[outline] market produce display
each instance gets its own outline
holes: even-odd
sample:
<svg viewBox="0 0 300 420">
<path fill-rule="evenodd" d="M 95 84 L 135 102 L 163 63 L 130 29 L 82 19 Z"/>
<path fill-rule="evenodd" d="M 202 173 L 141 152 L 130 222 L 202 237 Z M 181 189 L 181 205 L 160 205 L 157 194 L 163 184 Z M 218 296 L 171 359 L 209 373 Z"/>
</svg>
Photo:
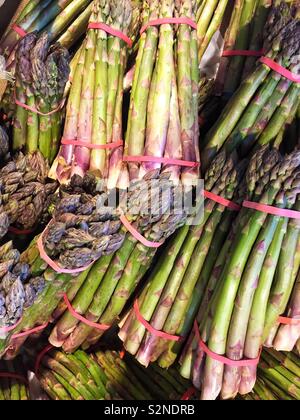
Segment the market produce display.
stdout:
<svg viewBox="0 0 300 420">
<path fill-rule="evenodd" d="M 170 400 L 300 400 L 300 3 L 296 0 L 26 0 L 16 4 L 0 41 L 0 400 L 101 400 L 105 402 L 153 400 L 158 402 Z"/>
</svg>

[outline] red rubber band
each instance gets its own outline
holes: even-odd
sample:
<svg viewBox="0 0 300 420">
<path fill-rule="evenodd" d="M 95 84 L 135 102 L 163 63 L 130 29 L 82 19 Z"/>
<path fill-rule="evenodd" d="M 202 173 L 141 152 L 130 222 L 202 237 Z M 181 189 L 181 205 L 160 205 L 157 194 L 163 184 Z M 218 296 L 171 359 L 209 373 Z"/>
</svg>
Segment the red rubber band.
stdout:
<svg viewBox="0 0 300 420">
<path fill-rule="evenodd" d="M 60 274 L 76 274 L 84 272 L 86 270 L 93 265 L 94 262 L 84 267 L 76 269 L 65 269 L 63 268 L 49 257 L 46 252 L 44 247 L 43 240 L 45 233 L 47 233 L 48 228 L 51 222 L 50 222 L 41 235 L 37 241 L 37 245 L 40 255 L 41 258 L 56 272 Z"/>
<path fill-rule="evenodd" d="M 20 318 L 20 319 L 15 325 L 8 327 L 0 327 L 0 334 L 2 333 L 6 333 L 12 331 L 22 322 L 22 318 Z"/>
<path fill-rule="evenodd" d="M 37 114 L 43 116 L 50 116 L 56 113 L 62 109 L 65 103 L 65 100 L 63 100 L 59 106 L 55 109 L 47 113 L 44 113 L 40 111 L 36 108 L 23 103 L 24 102 L 20 102 L 15 96 L 15 104 L 29 111 Z"/>
<path fill-rule="evenodd" d="M 36 359 L 35 366 L 35 373 L 37 377 L 40 369 L 41 362 L 43 358 L 50 350 L 54 348 L 51 344 L 48 344 L 38 355 Z"/>
<path fill-rule="evenodd" d="M 121 215 L 120 218 L 120 220 L 125 227 L 133 236 L 134 237 L 145 246 L 151 248 L 158 248 L 163 245 L 163 242 L 152 242 L 148 240 L 137 231 L 134 227 L 128 220 L 125 215 Z"/>
<path fill-rule="evenodd" d="M 34 328 L 24 332 L 12 335 L 12 339 L 14 339 L 28 336 L 39 332 L 44 330 L 49 324 L 49 322 L 46 323 L 40 326 L 38 326 Z"/>
<path fill-rule="evenodd" d="M 65 303 L 68 309 L 72 316 L 80 321 L 85 324 L 93 328 L 97 329 L 101 331 L 106 331 L 112 327 L 110 325 L 100 324 L 90 321 L 85 318 L 81 315 L 76 312 L 72 306 L 66 294 L 64 294 L 63 297 Z"/>
<path fill-rule="evenodd" d="M 244 201 L 243 203 L 243 207 L 259 211 L 264 213 L 271 214 L 277 216 L 285 217 L 293 219 L 300 219 L 300 212 L 298 211 L 291 210 L 278 208 L 276 207 L 263 204 L 249 201 Z"/>
<path fill-rule="evenodd" d="M 296 83 L 300 83 L 300 75 L 293 73 L 284 67 L 277 63 L 271 59 L 267 57 L 262 57 L 260 60 L 261 62 L 270 68 L 284 77 Z"/>
<path fill-rule="evenodd" d="M 25 230 L 21 230 L 12 226 L 11 225 L 8 229 L 8 231 L 16 235 L 29 235 L 33 233 L 35 231 L 31 229 Z"/>
<path fill-rule="evenodd" d="M 62 138 L 61 143 L 63 145 L 71 145 L 79 147 L 85 147 L 89 149 L 101 150 L 106 149 L 114 149 L 124 145 L 123 139 L 118 141 L 113 143 L 109 143 L 102 145 L 88 143 L 82 142 L 84 141 L 72 140 L 70 138 L 70 140 Z"/>
<path fill-rule="evenodd" d="M 165 340 L 178 342 L 182 340 L 183 338 L 184 337 L 169 334 L 162 331 L 160 331 L 151 326 L 151 324 L 145 320 L 140 312 L 138 303 L 137 298 L 134 303 L 134 311 L 136 316 L 138 320 L 152 335 L 165 339 Z"/>
<path fill-rule="evenodd" d="M 127 35 L 120 31 L 115 29 L 110 26 L 105 24 L 106 23 L 98 22 L 92 22 L 88 24 L 88 29 L 100 29 L 114 36 L 119 38 L 129 45 L 130 49 L 131 48 L 133 44 L 133 42 Z"/>
<path fill-rule="evenodd" d="M 3 378 L 9 378 L 18 380 L 22 382 L 23 382 L 28 385 L 28 380 L 24 377 L 21 375 L 15 373 L 7 372 L 0 372 L 0 377 Z"/>
<path fill-rule="evenodd" d="M 278 322 L 279 320 L 280 324 L 287 325 L 296 325 L 300 324 L 300 319 L 284 317 L 280 316 Z"/>
<path fill-rule="evenodd" d="M 149 27 L 154 26 L 159 26 L 165 24 L 185 24 L 191 26 L 193 29 L 197 30 L 197 23 L 191 19 L 187 17 L 183 17 L 175 18 L 169 17 L 171 18 L 161 18 L 150 21 L 143 26 L 140 31 L 140 35 L 142 35 Z"/>
<path fill-rule="evenodd" d="M 200 348 L 212 359 L 220 362 L 226 365 L 234 367 L 247 367 L 254 366 L 254 367 L 258 365 L 260 360 L 260 354 L 256 359 L 242 360 L 238 360 L 238 361 L 230 359 L 224 356 L 218 354 L 210 350 L 201 338 L 198 325 L 196 319 L 194 322 L 194 332 L 198 341 Z"/>
<path fill-rule="evenodd" d="M 186 401 L 192 399 L 190 398 L 197 394 L 197 392 L 195 388 L 194 387 L 190 387 L 183 395 L 181 398 L 181 400 Z"/>
<path fill-rule="evenodd" d="M 176 159 L 162 157 L 146 156 L 124 156 L 122 161 L 131 162 L 149 162 L 172 165 L 190 167 L 199 167 L 200 163 L 199 162 L 195 162 L 187 161 Z"/>
<path fill-rule="evenodd" d="M 236 211 L 240 211 L 241 207 L 237 204 L 233 202 L 215 194 L 211 192 L 204 190 L 204 197 L 205 197 L 232 210 Z"/>
<path fill-rule="evenodd" d="M 124 349 L 121 351 L 120 352 L 120 358 L 123 360 L 125 356 L 126 352 Z"/>
<path fill-rule="evenodd" d="M 13 24 L 11 27 L 11 29 L 15 31 L 19 36 L 23 38 L 24 37 L 27 35 L 27 32 L 19 26 L 17 24 Z"/>
<path fill-rule="evenodd" d="M 250 50 L 224 50 L 222 56 L 225 57 L 243 56 L 248 57 L 260 57 L 264 55 L 265 51 L 263 50 L 258 51 Z"/>
</svg>

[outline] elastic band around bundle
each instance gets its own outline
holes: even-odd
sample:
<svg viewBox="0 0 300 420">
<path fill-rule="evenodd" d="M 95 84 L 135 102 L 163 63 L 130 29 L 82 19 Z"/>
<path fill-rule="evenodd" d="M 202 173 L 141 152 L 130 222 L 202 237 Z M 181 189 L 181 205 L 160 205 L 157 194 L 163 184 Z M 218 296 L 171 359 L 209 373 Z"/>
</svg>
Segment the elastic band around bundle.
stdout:
<svg viewBox="0 0 300 420">
<path fill-rule="evenodd" d="M 204 190 L 204 197 L 205 197 L 232 210 L 236 211 L 240 211 L 241 207 L 237 204 L 220 196 L 208 191 Z"/>
<path fill-rule="evenodd" d="M 260 62 L 264 64 L 270 68 L 284 77 L 296 83 L 300 83 L 300 75 L 293 73 L 273 60 L 267 57 L 261 57 Z"/>
<path fill-rule="evenodd" d="M 0 334 L 3 333 L 7 333 L 14 330 L 22 321 L 22 318 L 20 318 L 18 322 L 16 324 L 9 327 L 0 327 Z"/>
<path fill-rule="evenodd" d="M 12 226 L 11 225 L 8 229 L 9 232 L 14 234 L 17 235 L 29 235 L 33 233 L 35 231 L 31 229 L 23 230 L 19 229 Z"/>
<path fill-rule="evenodd" d="M 140 162 L 157 163 L 162 164 L 179 166 L 188 167 L 192 167 L 192 168 L 201 166 L 199 162 L 194 162 L 176 159 L 170 158 L 161 157 L 147 156 L 124 156 L 122 161 L 131 162 Z"/>
<path fill-rule="evenodd" d="M 182 401 L 186 401 L 191 399 L 191 397 L 195 396 L 197 393 L 196 389 L 194 387 L 190 387 L 183 395 L 181 398 Z"/>
<path fill-rule="evenodd" d="M 49 257 L 46 252 L 44 247 L 43 240 L 44 236 L 47 232 L 48 229 L 51 222 L 49 224 L 41 235 L 37 241 L 37 245 L 40 255 L 40 256 L 52 269 L 59 274 L 76 274 L 84 272 L 86 270 L 93 265 L 94 262 L 84 267 L 79 268 L 75 269 L 65 269 L 63 268 Z"/>
<path fill-rule="evenodd" d="M 37 377 L 38 377 L 39 372 L 40 368 L 41 362 L 43 358 L 48 352 L 54 348 L 51 344 L 48 344 L 38 355 L 36 359 L 35 365 L 35 369 L 34 371 Z"/>
<path fill-rule="evenodd" d="M 255 202 L 248 201 L 244 201 L 243 203 L 243 207 L 259 211 L 265 213 L 277 216 L 290 218 L 293 219 L 300 219 L 300 213 L 299 211 L 284 209 Z"/>
<path fill-rule="evenodd" d="M 230 359 L 224 356 L 218 354 L 210 350 L 206 344 L 205 344 L 201 338 L 198 325 L 196 320 L 195 319 L 194 326 L 194 332 L 198 341 L 200 348 L 212 359 L 232 367 L 249 367 L 254 366 L 254 367 L 258 365 L 260 360 L 260 354 L 256 359 L 242 360 L 238 360 L 238 361 Z"/>
<path fill-rule="evenodd" d="M 256 51 L 252 50 L 224 50 L 222 56 L 225 57 L 243 56 L 248 57 L 261 57 L 264 55 L 265 51 L 263 50 Z"/>
<path fill-rule="evenodd" d="M 120 31 L 111 27 L 111 26 L 104 24 L 106 23 L 98 22 L 92 22 L 88 24 L 88 29 L 99 29 L 104 31 L 107 33 L 119 38 L 125 42 L 131 48 L 133 44 L 133 42 L 127 35 Z"/>
<path fill-rule="evenodd" d="M 15 373 L 9 372 L 0 372 L 0 378 L 6 378 L 18 380 L 21 382 L 26 383 L 24 384 L 28 385 L 28 380 L 24 377 L 21 375 Z"/>
<path fill-rule="evenodd" d="M 11 27 L 20 37 L 24 38 L 27 34 L 27 32 L 19 26 L 17 24 L 13 24 Z"/>
<path fill-rule="evenodd" d="M 21 107 L 27 110 L 28 111 L 32 112 L 41 116 L 46 116 L 44 117 L 50 116 L 60 111 L 63 107 L 65 103 L 65 100 L 63 100 L 59 106 L 55 109 L 47 113 L 44 113 L 38 110 L 37 108 L 29 106 L 30 105 L 25 104 L 17 99 L 16 97 L 15 100 L 16 105 Z"/>
<path fill-rule="evenodd" d="M 89 149 L 99 150 L 110 149 L 114 149 L 124 145 L 123 139 L 118 141 L 113 143 L 109 143 L 101 145 L 96 144 L 86 143 L 82 141 L 64 139 L 64 137 L 61 141 L 62 146 L 63 145 L 72 145 L 78 147 L 85 147 Z"/>
<path fill-rule="evenodd" d="M 182 341 L 183 337 L 169 334 L 165 332 L 161 331 L 158 330 L 153 327 L 152 327 L 150 323 L 146 321 L 140 312 L 137 298 L 134 303 L 134 311 L 136 316 L 138 320 L 146 329 L 148 331 L 153 335 L 166 340 L 171 341 L 177 342 Z"/>
<path fill-rule="evenodd" d="M 154 26 L 159 26 L 165 24 L 183 24 L 188 25 L 194 29 L 197 30 L 197 23 L 191 19 L 187 17 L 181 17 L 175 18 L 172 17 L 168 18 L 161 18 L 150 21 L 143 26 L 140 31 L 140 35 L 142 35 L 149 27 Z"/>
<path fill-rule="evenodd" d="M 49 322 L 48 322 L 44 324 L 31 329 L 23 332 L 12 335 L 12 339 L 15 339 L 29 336 L 35 334 L 44 330 L 49 324 Z"/>
<path fill-rule="evenodd" d="M 97 329 L 101 331 L 106 331 L 112 327 L 110 325 L 100 324 L 90 321 L 83 317 L 82 315 L 78 314 L 72 306 L 66 294 L 64 294 L 63 297 L 65 303 L 68 309 L 72 316 L 86 325 L 87 325 L 90 327 Z"/>
<path fill-rule="evenodd" d="M 287 325 L 300 325 L 300 319 L 292 318 L 291 318 L 280 316 L 278 320 L 280 324 Z"/>
<path fill-rule="evenodd" d="M 131 234 L 131 235 L 145 246 L 149 248 L 158 248 L 163 245 L 163 242 L 152 242 L 148 240 L 138 232 L 135 228 L 128 220 L 125 215 L 121 215 L 120 218 L 120 220 L 124 226 Z"/>
</svg>

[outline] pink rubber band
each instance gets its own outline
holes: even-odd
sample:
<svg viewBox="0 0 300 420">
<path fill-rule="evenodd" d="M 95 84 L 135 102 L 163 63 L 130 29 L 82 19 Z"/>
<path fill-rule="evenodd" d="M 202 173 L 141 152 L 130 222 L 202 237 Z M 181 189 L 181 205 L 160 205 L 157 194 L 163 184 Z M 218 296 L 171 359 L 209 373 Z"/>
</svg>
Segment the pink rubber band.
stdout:
<svg viewBox="0 0 300 420">
<path fill-rule="evenodd" d="M 117 148 L 124 145 L 123 139 L 116 142 L 102 145 L 93 144 L 89 143 L 86 143 L 82 141 L 74 140 L 70 140 L 62 138 L 61 143 L 63 145 L 71 145 L 79 147 L 85 147 L 89 149 L 101 150 L 106 149 L 112 149 Z"/>
<path fill-rule="evenodd" d="M 132 235 L 134 237 L 145 246 L 151 248 L 158 248 L 163 245 L 163 242 L 153 242 L 149 241 L 137 231 L 134 227 L 128 220 L 125 216 L 126 215 L 121 215 L 120 218 L 120 220 L 125 227 Z"/>
<path fill-rule="evenodd" d="M 198 325 L 196 319 L 194 322 L 194 332 L 198 341 L 200 348 L 212 359 L 220 362 L 226 365 L 234 367 L 244 367 L 257 366 L 260 360 L 260 354 L 256 359 L 242 360 L 236 361 L 228 358 L 224 356 L 218 354 L 210 350 L 201 338 Z"/>
<path fill-rule="evenodd" d="M 37 245 L 40 255 L 41 258 L 56 272 L 60 274 L 77 274 L 83 272 L 93 265 L 93 263 L 92 263 L 87 266 L 81 268 L 75 269 L 65 269 L 63 268 L 49 257 L 46 252 L 43 244 L 43 240 L 45 233 L 47 233 L 48 228 L 51 222 L 49 224 L 41 235 L 37 241 Z"/>
<path fill-rule="evenodd" d="M 300 219 L 300 212 L 298 211 L 291 210 L 278 208 L 276 207 L 263 204 L 249 201 L 244 201 L 243 203 L 243 207 L 259 211 L 264 213 L 271 214 L 277 216 L 285 217 L 293 219 Z"/>
<path fill-rule="evenodd" d="M 113 28 L 112 27 L 101 22 L 92 22 L 88 24 L 88 29 L 99 29 L 104 31 L 114 36 L 119 38 L 129 45 L 129 47 L 132 47 L 133 43 L 133 41 L 126 35 L 122 32 Z"/>
<path fill-rule="evenodd" d="M 258 51 L 250 50 L 224 50 L 222 56 L 225 57 L 243 56 L 248 57 L 261 57 L 266 52 L 263 50 Z"/>
<path fill-rule="evenodd" d="M 185 24 L 190 26 L 194 29 L 197 30 L 197 23 L 191 19 L 186 17 L 173 18 L 171 17 L 169 18 L 161 18 L 150 21 L 143 26 L 140 31 L 140 35 L 142 35 L 149 27 L 154 26 L 159 26 L 165 24 Z"/>
<path fill-rule="evenodd" d="M 15 325 L 8 327 L 0 327 L 0 333 L 6 333 L 12 331 L 22 322 L 22 318 L 20 318 L 20 319 Z"/>
<path fill-rule="evenodd" d="M 27 32 L 19 26 L 17 24 L 13 24 L 11 27 L 11 29 L 15 31 L 19 36 L 23 38 L 24 37 L 27 35 Z"/>
<path fill-rule="evenodd" d="M 165 340 L 178 342 L 182 340 L 183 338 L 184 337 L 169 334 L 162 331 L 160 331 L 151 326 L 151 324 L 145 320 L 140 312 L 138 303 L 137 298 L 134 303 L 134 308 L 135 314 L 138 320 L 152 335 L 165 339 Z"/>
<path fill-rule="evenodd" d="M 172 165 L 190 167 L 199 167 L 201 163 L 197 162 L 194 162 L 175 159 L 162 157 L 146 156 L 124 156 L 122 161 L 131 162 L 149 162 Z"/>
<path fill-rule="evenodd" d="M 19 235 L 29 235 L 33 233 L 35 231 L 31 229 L 25 230 L 21 230 L 12 226 L 11 225 L 8 229 L 8 231 L 14 234 Z"/>
<path fill-rule="evenodd" d="M 72 306 L 66 294 L 64 294 L 63 297 L 65 303 L 68 309 L 72 316 L 80 321 L 85 324 L 93 328 L 97 329 L 101 331 L 106 331 L 112 327 L 110 325 L 100 324 L 90 321 L 85 318 L 81 315 L 76 312 Z"/>
<path fill-rule="evenodd" d="M 296 83 L 300 83 L 300 75 L 293 73 L 284 67 L 277 63 L 271 59 L 267 57 L 262 57 L 260 60 L 261 62 L 270 68 L 284 77 Z"/>
<path fill-rule="evenodd" d="M 232 210 L 237 211 L 238 211 L 242 208 L 240 206 L 233 202 L 215 194 L 211 192 L 204 190 L 204 197 L 205 197 Z"/>
<path fill-rule="evenodd" d="M 37 377 L 40 369 L 41 362 L 43 358 L 50 350 L 54 348 L 51 344 L 48 344 L 38 355 L 35 364 L 35 373 Z"/>
<path fill-rule="evenodd" d="M 194 394 L 195 396 L 197 392 L 195 388 L 194 387 L 190 387 L 183 395 L 181 398 L 182 401 L 186 401 L 192 399 L 190 398 L 194 396 Z"/>
<path fill-rule="evenodd" d="M 38 326 L 34 328 L 27 331 L 21 332 L 23 333 L 14 334 L 12 337 L 12 339 L 14 339 L 28 336 L 39 332 L 44 330 L 49 324 L 49 322 L 46 323 L 40 326 Z"/>
<path fill-rule="evenodd" d="M 38 110 L 37 108 L 33 107 L 32 107 L 21 102 L 16 98 L 15 99 L 15 104 L 29 111 L 37 114 L 43 116 L 50 116 L 56 113 L 62 109 L 64 105 L 65 101 L 64 99 L 59 106 L 55 109 L 47 113 L 44 113 Z"/>
<path fill-rule="evenodd" d="M 291 318 L 285 317 L 280 316 L 278 322 L 279 320 L 280 324 L 287 325 L 296 325 L 300 324 L 300 319 Z"/>
<path fill-rule="evenodd" d="M 28 380 L 24 377 L 21 375 L 15 373 L 7 372 L 0 372 L 0 377 L 3 378 L 9 378 L 18 380 L 22 382 L 23 382 L 28 385 Z"/>
</svg>

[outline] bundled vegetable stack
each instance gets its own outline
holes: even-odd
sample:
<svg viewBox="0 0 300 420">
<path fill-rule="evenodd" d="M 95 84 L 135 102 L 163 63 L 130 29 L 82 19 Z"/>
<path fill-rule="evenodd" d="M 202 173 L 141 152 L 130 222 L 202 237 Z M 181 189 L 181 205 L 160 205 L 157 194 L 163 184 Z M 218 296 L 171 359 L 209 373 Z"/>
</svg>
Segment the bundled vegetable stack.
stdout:
<svg viewBox="0 0 300 420">
<path fill-rule="evenodd" d="M 232 97 L 224 109 L 221 116 L 209 132 L 203 142 L 202 163 L 206 170 L 217 152 L 221 149 L 229 151 L 238 148 L 239 155 L 244 156 L 248 154 L 256 143 L 263 145 L 270 142 L 276 143 L 277 138 L 288 119 L 295 115 L 299 104 L 299 95 L 300 83 L 294 83 L 299 72 L 299 36 L 300 26 L 298 14 L 300 6 L 294 6 L 283 3 L 271 10 L 265 30 L 265 41 L 264 46 L 266 58 L 274 61 L 294 73 L 294 78 L 289 78 L 270 68 L 270 66 L 259 61 L 256 68 L 243 82 L 240 87 Z"/>
<path fill-rule="evenodd" d="M 13 362 L 8 362 L 0 361 L 0 400 L 11 401 L 24 401 L 30 399 L 29 394 L 28 384 L 26 376 L 26 370 L 23 365 L 22 361 L 19 359 Z"/>
<path fill-rule="evenodd" d="M 122 181 L 121 167 L 122 163 L 122 122 L 123 82 L 128 50 L 128 46 L 124 40 L 116 36 L 111 35 L 103 29 L 95 29 L 95 24 L 107 25 L 116 31 L 122 32 L 126 37 L 131 18 L 132 9 L 129 0 L 111 0 L 107 1 L 95 1 L 86 38 L 78 54 L 78 60 L 74 71 L 73 80 L 67 107 L 62 147 L 57 160 L 57 168 L 56 175 L 61 183 L 67 182 L 74 173 L 82 176 L 89 170 L 105 179 L 109 179 L 110 187 L 114 188 L 118 184 L 118 180 Z"/>
<path fill-rule="evenodd" d="M 243 399 L 252 400 L 300 400 L 300 369 L 299 356 L 296 352 L 282 353 L 271 350 L 265 350 L 262 354 L 262 360 L 258 369 L 258 378 L 252 393 L 244 396 Z"/>
<path fill-rule="evenodd" d="M 63 97 L 64 89 L 69 76 L 69 56 L 67 51 L 58 44 L 50 46 L 49 39 L 45 33 L 38 38 L 36 34 L 32 33 L 24 37 L 18 45 L 16 56 L 17 65 L 16 70 L 16 87 L 15 96 L 16 108 L 14 121 L 13 144 L 14 151 L 26 149 L 26 152 L 32 153 L 38 150 L 43 154 L 44 158 L 51 162 L 56 155 L 59 144 L 61 131 Z"/>
<path fill-rule="evenodd" d="M 150 273 L 145 287 L 132 309 L 125 319 L 119 335 L 123 342 L 125 349 L 135 356 L 140 363 L 146 366 L 157 360 L 160 365 L 165 368 L 174 363 L 182 345 L 182 341 L 174 340 L 174 335 L 183 339 L 190 329 L 198 306 L 205 288 L 205 282 L 211 267 L 217 257 L 219 249 L 237 213 L 231 209 L 225 209 L 224 200 L 231 200 L 235 198 L 238 203 L 238 196 L 235 192 L 245 170 L 245 162 L 238 164 L 234 156 L 226 157 L 225 153 L 220 153 L 213 162 L 205 177 L 205 189 L 209 192 L 204 204 L 203 215 L 197 217 L 192 227 L 184 226 L 170 242 L 154 268 Z M 223 203 L 218 204 L 210 195 L 217 195 L 223 197 Z M 140 321 L 139 314 L 152 326 L 147 327 Z M 165 338 L 158 334 L 153 333 L 153 329 L 165 333 Z M 234 209 L 238 209 L 237 203 Z"/>
<path fill-rule="evenodd" d="M 141 37 L 131 96 L 130 113 L 127 132 L 125 162 L 121 173 L 127 172 L 127 160 L 129 176 L 132 181 L 141 179 L 130 184 L 129 192 L 139 194 L 138 184 L 144 180 L 160 181 L 152 183 L 151 197 L 162 197 L 162 207 L 158 213 L 156 208 L 161 199 L 151 203 L 155 206 L 147 210 L 149 220 L 139 228 L 148 242 L 138 240 L 136 236 L 127 235 L 124 244 L 112 259 L 100 261 L 94 266 L 87 280 L 72 287 L 68 294 L 74 310 L 91 322 L 109 325 L 116 320 L 153 260 L 158 244 L 164 241 L 178 228 L 184 224 L 188 215 L 185 209 L 178 208 L 176 213 L 167 211 L 175 208 L 176 198 L 182 189 L 181 184 L 187 185 L 187 190 L 198 181 L 199 169 L 198 132 L 197 117 L 198 85 L 195 78 L 197 71 L 197 44 L 194 38 L 197 32 L 184 23 L 175 28 L 168 24 L 164 24 L 159 27 L 149 26 Z M 70 352 L 82 345 L 86 348 L 98 340 L 104 332 L 76 320 L 73 315 L 67 312 L 58 322 L 50 337 L 50 342 L 56 346 L 63 346 L 65 351 Z M 172 17 L 175 12 L 173 2 L 165 1 L 159 5 L 154 0 L 144 11 L 145 23 L 159 17 Z M 192 18 L 192 2 L 182 1 L 178 10 L 180 16 L 186 15 Z M 53 314 L 56 318 L 66 309 L 64 304 Z M 181 168 L 179 160 L 185 159 L 184 165 L 188 162 L 188 166 Z M 162 193 L 170 189 L 167 195 Z M 149 241 L 156 242 L 155 247 Z M 174 43 L 175 35 L 178 42 Z M 162 82 L 165 88 L 161 90 Z"/>
<path fill-rule="evenodd" d="M 36 152 L 25 156 L 21 153 L 17 154 L 13 160 L 9 160 L 5 166 L 0 169 L 0 238 L 4 237 L 9 230 L 19 233 L 29 233 L 42 226 L 49 218 L 48 209 L 51 203 L 57 187 L 56 183 L 48 180 L 48 164 L 40 153 Z M 3 141 L 1 148 L 5 154 L 7 149 Z"/>
<path fill-rule="evenodd" d="M 58 41 L 66 48 L 70 48 L 85 32 L 91 11 L 91 6 L 92 0 L 28 0 L 21 10 L 19 15 L 13 24 L 9 25 L 0 42 L 0 54 L 4 55 L 7 60 L 7 64 L 9 69 L 13 63 L 16 46 L 23 36 L 31 32 L 42 33 L 46 33 L 49 38 L 49 42 Z"/>
<path fill-rule="evenodd" d="M 180 399 L 189 387 L 189 382 L 183 379 L 175 368 L 167 372 L 154 365 L 148 372 L 129 357 L 122 359 L 116 351 L 100 351 L 95 354 L 89 355 L 82 351 L 77 350 L 72 356 L 55 350 L 51 350 L 41 359 L 41 365 L 37 373 L 43 388 L 52 399 L 57 400 L 97 400 L 101 399 L 144 400 L 161 400 Z"/>
<path fill-rule="evenodd" d="M 216 399 L 221 392 L 222 398 L 234 398 L 239 391 L 242 395 L 251 392 L 256 380 L 256 366 L 255 361 L 259 356 L 261 347 L 278 318 L 285 310 L 296 276 L 294 266 L 298 259 L 296 254 L 299 237 L 299 222 L 294 218 L 289 219 L 280 214 L 280 209 L 299 209 L 299 177 L 300 171 L 299 152 L 295 152 L 283 158 L 279 154 L 265 149 L 257 152 L 248 169 L 246 179 L 251 202 L 278 207 L 276 215 L 268 214 L 259 207 L 255 210 L 246 207 L 242 209 L 238 218 L 223 246 L 223 260 L 219 258 L 209 281 L 207 299 L 203 300 L 198 316 L 201 329 L 194 330 L 182 358 L 182 373 L 184 377 L 193 377 L 194 385 L 202 388 L 202 399 Z M 228 360 L 239 361 L 246 359 L 244 365 L 233 365 L 218 356 L 226 354 Z M 207 355 L 200 342 L 199 336 L 216 355 Z"/>
</svg>

